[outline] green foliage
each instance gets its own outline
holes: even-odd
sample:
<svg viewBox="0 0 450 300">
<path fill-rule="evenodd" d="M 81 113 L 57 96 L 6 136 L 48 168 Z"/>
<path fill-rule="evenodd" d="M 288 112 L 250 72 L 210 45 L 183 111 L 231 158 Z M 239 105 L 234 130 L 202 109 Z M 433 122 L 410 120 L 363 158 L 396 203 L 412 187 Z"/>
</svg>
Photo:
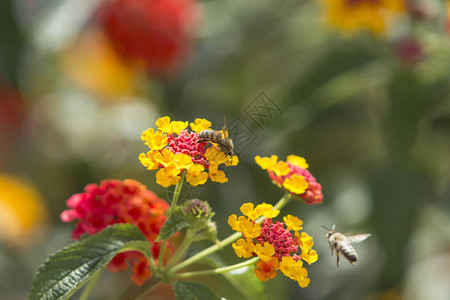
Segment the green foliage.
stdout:
<svg viewBox="0 0 450 300">
<path fill-rule="evenodd" d="M 168 239 L 183 228 L 190 227 L 189 223 L 185 221 L 183 217 L 175 213 L 171 215 L 168 218 L 161 228 L 160 232 L 156 240 L 156 242 L 163 240 L 167 240 Z"/>
<path fill-rule="evenodd" d="M 115 255 L 121 252 L 128 251 L 138 251 L 149 257 L 151 245 L 143 234 L 136 226 L 129 224 L 118 224 L 106 228 L 97 234 L 89 237 L 82 241 L 74 243 L 58 251 L 48 258 L 39 268 L 33 280 L 29 297 L 30 300 L 39 299 L 68 299 L 73 293 L 84 285 L 87 281 L 91 279 L 109 263 Z"/>
<path fill-rule="evenodd" d="M 182 300 L 216 300 L 214 299 L 221 300 L 213 291 L 203 284 L 191 282 L 180 282 L 178 281 L 174 283 L 174 289 L 177 299 Z"/>
</svg>

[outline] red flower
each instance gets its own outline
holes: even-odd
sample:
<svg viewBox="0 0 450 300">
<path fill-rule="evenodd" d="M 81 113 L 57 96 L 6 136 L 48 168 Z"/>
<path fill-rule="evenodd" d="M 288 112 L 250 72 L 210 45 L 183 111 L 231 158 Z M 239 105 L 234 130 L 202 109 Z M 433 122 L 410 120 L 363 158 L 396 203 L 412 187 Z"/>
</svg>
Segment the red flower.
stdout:
<svg viewBox="0 0 450 300">
<path fill-rule="evenodd" d="M 290 253 L 298 251 L 298 246 L 296 245 L 296 241 L 289 230 L 284 228 L 285 223 L 276 221 L 275 224 L 269 217 L 262 222 L 261 229 L 261 233 L 256 239 L 262 246 L 266 242 L 268 242 L 275 247 L 275 252 L 274 256 L 281 262 L 282 257 L 290 255 Z"/>
<path fill-rule="evenodd" d="M 198 10 L 195 0 L 111 0 L 105 2 L 100 6 L 97 17 L 99 23 L 113 43 L 117 51 L 126 59 L 143 64 L 152 75 L 164 75 L 178 68 L 185 58 L 190 46 L 192 38 L 191 32 L 198 16 Z"/>
<path fill-rule="evenodd" d="M 62 221 L 67 222 L 78 220 L 72 234 L 72 239 L 78 239 L 85 233 L 92 235 L 100 231 L 110 225 L 118 223 L 129 223 L 134 224 L 140 228 L 149 241 L 153 243 L 152 252 L 153 257 L 158 257 L 161 244 L 154 242 L 159 233 L 161 227 L 166 219 L 165 212 L 169 207 L 165 201 L 159 198 L 140 183 L 134 180 L 103 180 L 100 185 L 94 184 L 90 184 L 85 187 L 85 192 L 74 195 L 67 200 L 67 204 L 70 209 L 62 212 L 61 217 Z M 145 257 L 138 252 L 129 251 L 116 255 L 112 261 L 108 264 L 108 269 L 114 272 L 127 269 L 129 261 L 132 265 L 133 269 L 132 281 L 139 285 L 143 284 L 144 281 L 151 276 L 151 272 L 149 264 Z"/>
</svg>

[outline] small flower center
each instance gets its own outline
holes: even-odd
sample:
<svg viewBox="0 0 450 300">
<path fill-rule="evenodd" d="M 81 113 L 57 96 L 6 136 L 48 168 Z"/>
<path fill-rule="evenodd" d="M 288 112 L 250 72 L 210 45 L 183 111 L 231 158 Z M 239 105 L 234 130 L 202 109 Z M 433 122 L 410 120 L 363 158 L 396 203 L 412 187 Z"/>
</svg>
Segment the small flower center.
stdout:
<svg viewBox="0 0 450 300">
<path fill-rule="evenodd" d="M 296 252 L 298 248 L 294 240 L 290 231 L 284 228 L 284 223 L 276 221 L 275 223 L 270 219 L 265 219 L 261 226 L 261 234 L 256 238 L 259 243 L 263 245 L 265 241 L 274 246 L 275 250 L 274 256 L 278 258 L 280 262 L 283 256 L 288 256 L 292 252 Z"/>
<path fill-rule="evenodd" d="M 189 133 L 188 130 L 182 130 L 176 138 L 171 134 L 168 135 L 168 145 L 167 149 L 171 150 L 174 154 L 183 153 L 191 156 L 194 163 L 201 164 L 206 167 L 208 166 L 207 161 L 204 155 L 206 151 L 205 147 L 208 143 L 198 143 L 198 138 L 196 133 L 194 132 Z"/>
</svg>

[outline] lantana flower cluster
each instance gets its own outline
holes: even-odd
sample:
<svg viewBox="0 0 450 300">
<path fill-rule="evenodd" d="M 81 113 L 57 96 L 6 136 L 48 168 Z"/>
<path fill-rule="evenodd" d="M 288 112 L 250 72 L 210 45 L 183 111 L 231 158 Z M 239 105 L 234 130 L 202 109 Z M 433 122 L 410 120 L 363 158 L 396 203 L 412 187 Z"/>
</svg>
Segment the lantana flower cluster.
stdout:
<svg viewBox="0 0 450 300">
<path fill-rule="evenodd" d="M 100 185 L 90 184 L 86 186 L 83 193 L 74 194 L 67 201 L 67 205 L 70 209 L 64 211 L 61 215 L 63 223 L 78 220 L 71 237 L 78 240 L 84 234 L 93 235 L 110 225 L 120 223 L 130 223 L 136 225 L 153 245 L 151 251 L 154 258 L 159 257 L 161 243 L 154 243 L 163 224 L 167 218 L 165 214 L 169 207 L 165 201 L 159 198 L 140 183 L 134 180 L 102 180 Z M 149 263 L 143 254 L 133 251 L 117 254 L 108 265 L 108 269 L 114 272 L 127 269 L 129 261 L 133 269 L 132 281 L 141 286 L 146 279 L 152 275 Z M 168 241 L 167 248 L 172 249 L 172 245 Z"/>
<path fill-rule="evenodd" d="M 255 158 L 256 163 L 263 169 L 267 170 L 269 175 L 274 183 L 287 190 L 293 195 L 303 200 L 307 204 L 317 204 L 322 202 L 323 196 L 321 186 L 307 169 L 309 166 L 304 158 L 294 155 L 289 155 L 286 161 L 278 161 L 278 157 L 273 154 L 270 158 L 257 156 Z"/>
<path fill-rule="evenodd" d="M 312 249 L 313 243 L 313 239 L 306 232 L 298 233 L 302 228 L 303 221 L 294 216 L 288 215 L 283 218 L 283 222 L 275 221 L 271 220 L 279 215 L 279 210 L 274 209 L 272 205 L 264 203 L 254 207 L 253 203 L 246 203 L 241 206 L 241 212 L 245 215 L 237 217 L 234 213 L 228 219 L 228 223 L 232 229 L 241 233 L 243 237 L 236 241 L 232 246 L 235 252 L 238 257 L 247 258 L 256 256 L 260 259 L 256 264 L 255 273 L 258 279 L 264 281 L 275 278 L 278 269 L 286 276 L 298 282 L 299 286 L 303 288 L 308 286 L 310 282 L 306 268 L 303 267 L 303 261 L 307 262 L 309 265 L 317 261 L 318 257 L 316 251 Z M 260 225 L 256 220 L 261 217 L 265 218 Z"/>
<path fill-rule="evenodd" d="M 191 185 L 195 186 L 203 184 L 209 179 L 212 181 L 223 183 L 228 181 L 223 171 L 219 170 L 219 166 L 223 164 L 226 166 L 234 166 L 238 164 L 238 160 L 237 156 L 231 157 L 220 151 L 218 147 L 213 144 L 210 148 L 208 142 L 198 142 L 198 135 L 201 131 L 211 129 L 211 122 L 205 119 L 201 119 L 197 118 L 194 123 L 190 123 L 191 132 L 187 131 L 188 122 L 176 121 L 171 121 L 169 116 L 156 120 L 157 132 L 152 127 L 143 132 L 141 138 L 151 150 L 146 153 L 141 153 L 139 157 L 140 162 L 149 170 L 154 170 L 159 169 L 156 175 L 156 180 L 158 184 L 164 187 L 175 185 L 180 181 L 182 172 L 186 170 L 186 181 Z"/>
</svg>

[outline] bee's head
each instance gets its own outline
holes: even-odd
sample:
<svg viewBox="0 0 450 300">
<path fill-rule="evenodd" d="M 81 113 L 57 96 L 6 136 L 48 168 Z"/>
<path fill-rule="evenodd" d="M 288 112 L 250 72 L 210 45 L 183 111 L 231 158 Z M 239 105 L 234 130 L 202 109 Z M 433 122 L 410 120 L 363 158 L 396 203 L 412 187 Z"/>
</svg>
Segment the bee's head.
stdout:
<svg viewBox="0 0 450 300">
<path fill-rule="evenodd" d="M 335 225 L 333 225 L 332 229 L 330 229 L 322 225 L 320 226 L 324 227 L 327 231 L 328 229 L 328 234 L 327 232 L 326 236 L 329 237 L 336 231 L 335 229 Z"/>
</svg>

